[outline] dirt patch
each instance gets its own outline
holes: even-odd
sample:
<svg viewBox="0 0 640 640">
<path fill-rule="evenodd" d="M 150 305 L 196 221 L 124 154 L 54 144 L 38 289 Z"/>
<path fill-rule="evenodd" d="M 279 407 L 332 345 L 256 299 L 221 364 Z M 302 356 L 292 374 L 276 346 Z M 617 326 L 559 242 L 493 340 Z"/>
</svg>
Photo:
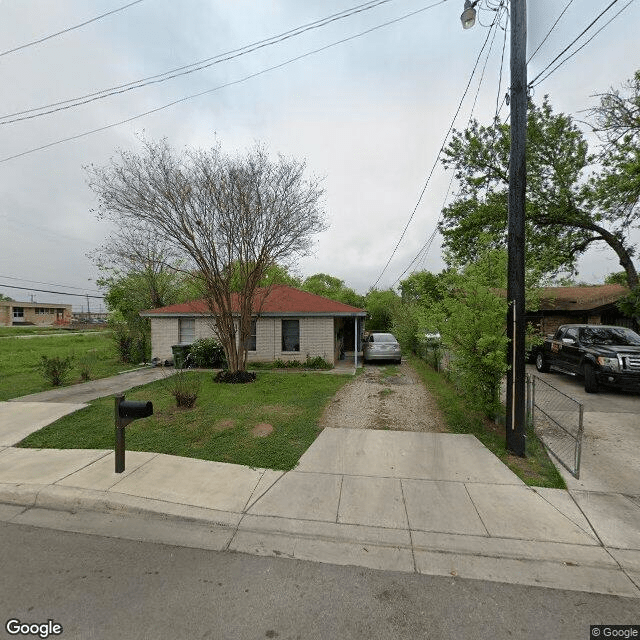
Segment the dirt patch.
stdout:
<svg viewBox="0 0 640 640">
<path fill-rule="evenodd" d="M 438 432 L 447 432 L 446 423 L 433 398 L 424 386 L 415 370 L 407 362 L 400 365 L 394 365 L 394 374 L 389 376 L 387 367 L 376 365 L 367 365 L 363 374 L 355 378 L 340 390 L 325 409 L 320 421 L 321 428 L 348 428 Z"/>
<path fill-rule="evenodd" d="M 273 432 L 273 425 L 266 423 L 259 423 L 253 427 L 252 431 L 252 435 L 256 437 L 266 437 Z"/>
<path fill-rule="evenodd" d="M 275 416 L 288 418 L 299 414 L 303 411 L 301 409 L 296 407 L 284 405 L 265 405 L 261 408 L 262 412 L 270 416 Z"/>
<path fill-rule="evenodd" d="M 214 427 L 216 431 L 220 431 L 233 428 L 235 425 L 235 421 L 232 419 L 224 419 L 216 421 Z"/>
</svg>

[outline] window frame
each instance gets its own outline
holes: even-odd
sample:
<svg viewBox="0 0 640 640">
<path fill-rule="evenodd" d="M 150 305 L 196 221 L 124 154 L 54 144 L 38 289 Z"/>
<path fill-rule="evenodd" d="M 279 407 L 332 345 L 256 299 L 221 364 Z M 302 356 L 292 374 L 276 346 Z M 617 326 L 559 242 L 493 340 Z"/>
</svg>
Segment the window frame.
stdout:
<svg viewBox="0 0 640 640">
<path fill-rule="evenodd" d="M 182 317 L 178 319 L 178 342 L 181 344 L 192 344 L 196 340 L 195 331 L 195 317 Z M 191 323 L 192 331 L 190 331 L 188 336 L 185 336 L 185 330 L 187 327 L 182 326 L 187 323 Z M 190 335 L 194 336 L 191 340 L 184 339 L 191 336 Z"/>
<path fill-rule="evenodd" d="M 281 353 L 300 353 L 300 319 L 281 319 Z M 297 328 L 297 339 L 293 349 L 286 349 L 285 338 L 285 322 L 289 327 L 294 326 L 293 322 Z"/>
<path fill-rule="evenodd" d="M 257 319 L 251 318 L 250 334 L 246 341 L 246 345 L 245 348 L 247 352 L 257 352 Z"/>
</svg>

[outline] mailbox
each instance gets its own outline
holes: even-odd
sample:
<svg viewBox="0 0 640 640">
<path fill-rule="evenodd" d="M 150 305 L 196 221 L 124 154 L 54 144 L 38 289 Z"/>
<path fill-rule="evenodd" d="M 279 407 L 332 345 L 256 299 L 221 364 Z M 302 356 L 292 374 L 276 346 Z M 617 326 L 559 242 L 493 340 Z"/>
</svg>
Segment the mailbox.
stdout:
<svg viewBox="0 0 640 640">
<path fill-rule="evenodd" d="M 119 414 L 120 418 L 138 419 L 148 417 L 153 415 L 153 406 L 152 402 L 130 401 L 121 401 L 118 406 Z"/>
<path fill-rule="evenodd" d="M 152 402 L 130 401 L 126 401 L 124 395 L 119 395 L 115 397 L 115 434 L 116 438 L 115 449 L 115 473 L 122 473 L 125 469 L 125 427 L 132 421 L 153 415 L 153 406 Z"/>
</svg>

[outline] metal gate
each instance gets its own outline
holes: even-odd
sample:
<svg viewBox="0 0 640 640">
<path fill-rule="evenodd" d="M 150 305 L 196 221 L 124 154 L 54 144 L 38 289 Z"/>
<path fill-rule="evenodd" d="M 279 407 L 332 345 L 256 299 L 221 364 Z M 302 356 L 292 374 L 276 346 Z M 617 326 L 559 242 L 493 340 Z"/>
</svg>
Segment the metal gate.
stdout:
<svg viewBox="0 0 640 640">
<path fill-rule="evenodd" d="M 576 478 L 579 478 L 581 453 L 583 433 L 583 407 L 581 403 L 560 391 L 539 377 L 534 375 L 528 377 L 527 409 L 536 434 L 543 443 L 551 455 Z"/>
</svg>

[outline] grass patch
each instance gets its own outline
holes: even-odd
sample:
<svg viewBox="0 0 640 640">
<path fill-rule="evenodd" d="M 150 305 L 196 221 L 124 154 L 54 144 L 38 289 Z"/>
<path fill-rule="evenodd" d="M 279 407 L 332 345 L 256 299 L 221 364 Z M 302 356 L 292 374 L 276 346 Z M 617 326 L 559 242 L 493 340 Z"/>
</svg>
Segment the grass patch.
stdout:
<svg viewBox="0 0 640 640">
<path fill-rule="evenodd" d="M 108 377 L 132 366 L 121 364 L 116 354 L 110 332 L 90 332 L 72 335 L 67 334 L 42 337 L 24 338 L 13 337 L 0 339 L 0 401 L 50 389 L 52 385 L 43 377 L 40 367 L 42 355 L 48 358 L 74 356 L 73 365 L 66 380 L 71 384 L 81 382 L 89 361 L 89 374 L 92 379 Z"/>
<path fill-rule="evenodd" d="M 400 370 L 398 365 L 386 365 L 380 368 L 381 376 L 383 380 L 392 377 L 396 377 L 400 375 Z"/>
<path fill-rule="evenodd" d="M 167 380 L 161 380 L 131 390 L 125 395 L 128 400 L 153 401 L 154 416 L 131 423 L 126 429 L 126 449 L 153 452 L 281 470 L 291 470 L 320 432 L 318 421 L 327 402 L 352 376 L 320 375 L 302 372 L 285 375 L 269 372 L 260 373 L 254 383 L 243 385 L 213 383 L 213 374 L 205 372 L 189 372 L 184 375 L 198 377 L 201 385 L 196 407 L 189 409 L 177 409 Z M 18 446 L 40 448 L 62 448 L 110 449 L 114 447 L 114 398 L 103 398 L 94 401 L 86 408 L 57 421 L 24 439 Z M 273 426 L 273 432 L 265 438 L 252 435 L 252 428 L 265 423 Z"/>
<path fill-rule="evenodd" d="M 475 436 L 493 453 L 529 486 L 536 486 L 567 489 L 563 478 L 547 455 L 546 451 L 532 429 L 528 430 L 526 436 L 526 459 L 507 453 L 504 428 L 485 418 L 472 407 L 468 406 L 465 399 L 443 375 L 435 371 L 421 359 L 415 356 L 410 356 L 410 363 L 419 374 L 426 387 L 433 395 L 443 415 L 450 431 L 456 433 L 468 433 Z"/>
</svg>

